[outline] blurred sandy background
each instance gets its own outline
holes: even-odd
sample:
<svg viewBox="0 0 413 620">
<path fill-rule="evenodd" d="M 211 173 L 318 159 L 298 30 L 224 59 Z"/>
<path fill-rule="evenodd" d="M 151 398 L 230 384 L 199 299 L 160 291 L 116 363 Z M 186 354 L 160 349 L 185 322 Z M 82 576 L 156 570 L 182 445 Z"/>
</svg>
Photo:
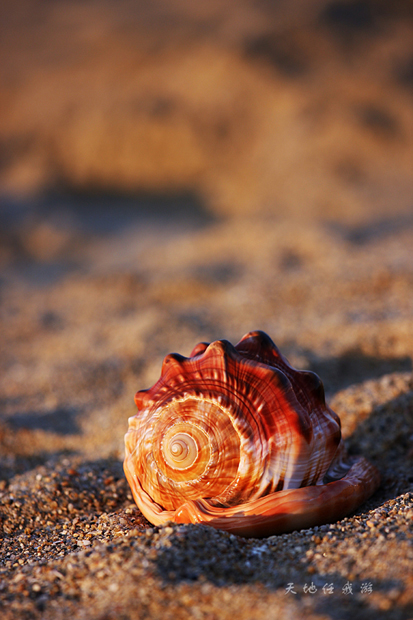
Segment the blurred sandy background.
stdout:
<svg viewBox="0 0 413 620">
<path fill-rule="evenodd" d="M 47 471 L 101 471 L 117 485 L 117 498 L 103 496 L 91 507 L 75 501 L 61 507 L 42 528 L 25 508 L 4 529 L 0 578 L 7 584 L 31 582 L 39 559 L 32 555 L 33 540 L 54 537 L 62 523 L 98 518 L 104 508 L 117 522 L 131 501 L 120 467 L 128 416 L 134 413 L 133 394 L 157 380 L 164 355 L 174 350 L 187 356 L 197 341 L 225 338 L 235 343 L 250 329 L 265 329 L 294 365 L 318 371 L 326 386 L 327 395 L 339 413 L 352 450 L 362 452 L 380 467 L 385 483 L 371 510 L 413 492 L 413 399 L 411 383 L 413 344 L 413 5 L 411 1 L 359 0 L 211 0 L 204 2 L 181 0 L 3 0 L 0 5 L 0 293 L 1 307 L 0 408 L 0 497 L 5 515 L 17 491 L 31 498 Z M 307 608 L 308 617 L 382 617 L 408 618 L 411 611 L 412 557 L 404 547 L 384 545 L 379 557 L 391 557 L 391 569 L 379 565 L 363 547 L 364 564 L 350 570 L 341 556 L 328 568 L 305 556 L 296 580 L 333 573 L 341 579 L 376 579 L 384 586 L 364 609 L 336 599 L 336 615 L 328 608 Z M 4 584 L 10 617 L 21 609 L 48 617 L 106 618 L 165 617 L 165 609 L 133 608 L 133 585 L 120 587 L 116 610 L 99 588 L 92 596 L 79 576 L 81 594 L 72 607 L 50 591 L 41 604 Z M 209 594 L 217 603 L 208 614 L 198 606 L 181 603 L 181 617 L 234 617 L 219 586 Z M 284 576 L 274 583 L 281 618 L 304 613 L 303 601 L 282 608 Z M 63 575 L 58 556 L 73 557 L 72 546 L 50 548 L 43 555 Z M 250 616 L 260 591 L 246 588 L 237 592 Z M 262 604 L 255 617 L 268 617 L 273 599 Z M 291 534 L 285 545 L 303 546 Z M 136 516 L 135 533 L 147 526 Z M 315 550 L 318 543 L 308 538 L 307 551 Z"/>
<path fill-rule="evenodd" d="M 64 187 L 80 191 L 194 193 L 216 214 L 266 213 L 312 215 L 355 221 L 386 214 L 407 213 L 411 207 L 413 121 L 412 116 L 412 4 L 408 1 L 275 1 L 215 0 L 206 3 L 173 0 L 146 2 L 126 1 L 51 2 L 35 0 L 3 1 L 1 11 L 2 46 L 1 81 L 1 190 L 14 196 Z"/>
</svg>

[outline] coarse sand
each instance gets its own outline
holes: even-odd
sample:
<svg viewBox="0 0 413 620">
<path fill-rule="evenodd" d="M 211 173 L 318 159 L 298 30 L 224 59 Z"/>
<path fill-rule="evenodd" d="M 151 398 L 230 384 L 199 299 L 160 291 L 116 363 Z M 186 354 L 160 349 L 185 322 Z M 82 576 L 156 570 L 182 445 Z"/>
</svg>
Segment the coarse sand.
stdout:
<svg viewBox="0 0 413 620">
<path fill-rule="evenodd" d="M 413 232 L 403 231 L 358 246 L 317 223 L 255 222 L 230 221 L 209 225 L 196 232 L 172 232 L 148 253 L 139 231 L 84 242 L 82 250 L 89 258 L 68 273 L 39 284 L 20 267 L 6 268 L 2 307 L 1 411 L 0 425 L 0 513 L 2 521 L 0 600 L 2 618 L 214 618 L 309 617 L 408 618 L 413 608 L 413 474 L 413 388 L 411 370 Z M 163 356 L 172 349 L 187 355 L 196 342 L 225 336 L 235 342 L 247 331 L 258 327 L 266 330 L 295 365 L 316 370 L 325 382 L 329 402 L 340 415 L 349 451 L 365 455 L 380 469 L 383 481 L 380 490 L 356 514 L 333 524 L 260 540 L 246 540 L 202 525 L 151 527 L 134 505 L 122 471 L 123 439 L 129 416 L 134 414 L 133 393 L 152 384 L 158 377 Z M 109 267 L 108 243 L 124 251 L 130 263 Z"/>
<path fill-rule="evenodd" d="M 305 618 L 312 620 L 413 619 L 413 191 L 412 50 L 413 16 L 409 2 L 240 2 L 131 1 L 20 0 L 2 4 L 0 20 L 3 25 L 0 103 L 0 612 L 1 620 L 139 620 L 144 619 L 247 620 Z M 124 435 L 135 409 L 133 395 L 157 381 L 164 356 L 173 351 L 187 356 L 198 342 L 226 339 L 236 344 L 246 332 L 265 330 L 295 367 L 315 370 L 324 382 L 328 402 L 339 415 L 349 452 L 366 456 L 382 472 L 381 488 L 355 513 L 333 524 L 261 539 L 244 539 L 206 526 L 184 525 L 151 526 L 135 506 L 122 469 Z"/>
</svg>

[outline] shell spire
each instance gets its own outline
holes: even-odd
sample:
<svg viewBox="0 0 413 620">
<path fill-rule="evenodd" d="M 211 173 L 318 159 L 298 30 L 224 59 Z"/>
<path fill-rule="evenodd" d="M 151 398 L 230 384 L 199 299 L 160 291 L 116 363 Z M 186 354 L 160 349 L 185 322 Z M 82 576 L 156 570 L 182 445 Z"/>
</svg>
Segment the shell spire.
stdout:
<svg viewBox="0 0 413 620">
<path fill-rule="evenodd" d="M 247 333 L 235 347 L 226 340 L 198 344 L 188 358 L 177 354 L 169 354 L 163 362 L 161 376 L 152 388 L 138 392 L 135 397 L 138 414 L 129 420 L 129 430 L 125 437 L 126 449 L 124 469 L 138 507 L 151 523 L 160 524 L 170 520 L 180 522 L 204 522 L 216 527 L 244 535 L 260 536 L 287 531 L 337 519 L 350 512 L 373 492 L 380 482 L 377 470 L 361 457 L 353 463 L 346 458 L 339 418 L 326 404 L 322 382 L 315 373 L 293 369 L 270 338 L 262 331 Z"/>
</svg>

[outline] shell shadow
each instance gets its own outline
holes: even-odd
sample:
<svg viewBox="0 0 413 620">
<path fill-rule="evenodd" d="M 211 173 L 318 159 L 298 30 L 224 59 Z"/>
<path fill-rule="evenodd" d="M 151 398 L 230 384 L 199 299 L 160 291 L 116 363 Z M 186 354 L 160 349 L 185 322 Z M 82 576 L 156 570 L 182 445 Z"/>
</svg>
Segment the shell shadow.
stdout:
<svg viewBox="0 0 413 620">
<path fill-rule="evenodd" d="M 405 356 L 390 358 L 380 358 L 373 356 L 367 355 L 357 348 L 346 351 L 342 356 L 328 358 L 314 357 L 314 354 L 309 351 L 305 351 L 304 354 L 310 361 L 308 369 L 316 373 L 321 379 L 328 394 L 348 387 L 355 384 L 359 384 L 370 379 L 378 379 L 383 376 L 396 372 L 411 372 L 413 368 L 411 356 Z"/>
<path fill-rule="evenodd" d="M 312 578 L 318 587 L 333 582 L 340 591 L 340 599 L 335 598 L 335 612 L 331 607 L 332 597 L 321 594 L 316 604 L 317 608 L 334 620 L 354 616 L 355 604 L 359 618 L 386 617 L 385 613 L 378 615 L 365 605 L 368 595 L 360 601 L 360 595 L 352 604 L 345 595 L 341 596 L 341 589 L 348 580 L 338 573 L 324 572 L 315 573 L 306 552 L 314 550 L 313 534 L 319 532 L 321 537 L 331 529 L 333 534 L 343 538 L 341 523 L 303 531 L 259 540 L 245 539 L 202 525 L 191 525 L 173 526 L 166 545 L 158 545 L 155 562 L 157 572 L 167 584 L 188 581 L 206 580 L 218 586 L 225 586 L 234 584 L 259 583 L 271 589 L 285 588 L 287 583 Z M 378 467 L 382 475 L 382 485 L 376 493 L 342 523 L 356 515 L 363 523 L 368 512 L 405 493 L 413 493 L 413 451 L 412 447 L 413 429 L 413 382 L 411 389 L 374 408 L 369 417 L 361 422 L 346 442 L 350 452 L 364 455 Z M 377 580 L 366 572 L 362 580 L 353 582 L 360 592 L 361 582 L 373 582 L 374 591 L 380 590 L 383 594 L 395 588 L 403 589 L 404 585 L 392 579 Z M 295 565 L 291 563 L 291 556 L 298 547 L 300 552 Z M 345 533 L 344 539 L 354 535 L 354 528 Z M 400 618 L 410 617 L 400 609 Z M 283 556 L 287 552 L 287 561 L 283 563 Z M 347 610 L 349 614 L 343 615 L 343 610 Z"/>
<path fill-rule="evenodd" d="M 382 483 L 380 488 L 368 502 L 371 507 L 379 506 L 385 501 L 392 499 L 403 493 L 413 492 L 413 381 L 411 381 L 411 390 L 374 408 L 369 417 L 360 422 L 352 434 L 346 440 L 346 445 L 350 453 L 357 453 L 362 454 L 375 464 L 382 474 Z"/>
<path fill-rule="evenodd" d="M 248 540 L 219 531 L 208 526 L 191 524 L 185 526 L 173 527 L 173 532 L 165 536 L 165 528 L 156 529 L 156 539 L 153 566 L 158 576 L 167 584 L 177 584 L 181 582 L 207 582 L 219 587 L 246 584 L 262 585 L 270 590 L 286 590 L 288 584 L 293 584 L 298 598 L 309 596 L 304 590 L 304 585 L 314 584 L 317 589 L 320 607 L 326 611 L 323 600 L 334 599 L 340 608 L 345 596 L 337 601 L 337 595 L 342 595 L 342 589 L 349 580 L 347 576 L 330 570 L 314 572 L 313 562 L 308 556 L 314 548 L 311 531 L 305 539 L 292 536 L 290 540 L 285 537 L 274 537 L 267 541 Z M 377 579 L 367 572 L 361 576 L 354 578 L 351 583 L 353 594 L 360 593 L 362 584 L 368 583 L 372 584 L 374 591 L 386 592 L 404 586 L 396 579 Z M 333 584 L 336 597 L 327 597 L 322 587 Z M 295 558 L 295 563 L 290 561 L 292 554 Z M 343 617 L 332 615 L 332 618 Z"/>
</svg>

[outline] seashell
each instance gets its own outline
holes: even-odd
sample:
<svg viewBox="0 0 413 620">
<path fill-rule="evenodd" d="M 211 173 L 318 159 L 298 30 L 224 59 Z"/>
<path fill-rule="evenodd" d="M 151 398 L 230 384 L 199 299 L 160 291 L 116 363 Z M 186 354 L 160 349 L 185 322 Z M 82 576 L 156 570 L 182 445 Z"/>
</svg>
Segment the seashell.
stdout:
<svg viewBox="0 0 413 620">
<path fill-rule="evenodd" d="M 168 355 L 163 362 L 161 377 L 151 389 L 137 392 L 135 399 L 139 413 L 129 419 L 129 429 L 125 437 L 126 451 L 124 470 L 137 505 L 146 518 L 156 526 L 172 520 L 179 523 L 203 523 L 244 536 L 262 537 L 336 521 L 352 512 L 374 492 L 381 482 L 378 471 L 363 457 L 348 457 L 343 443 L 339 418 L 326 404 L 322 382 L 314 372 L 295 370 L 265 333 L 256 330 L 244 336 L 235 347 L 225 340 L 198 344 L 188 358 L 175 354 Z"/>
</svg>

